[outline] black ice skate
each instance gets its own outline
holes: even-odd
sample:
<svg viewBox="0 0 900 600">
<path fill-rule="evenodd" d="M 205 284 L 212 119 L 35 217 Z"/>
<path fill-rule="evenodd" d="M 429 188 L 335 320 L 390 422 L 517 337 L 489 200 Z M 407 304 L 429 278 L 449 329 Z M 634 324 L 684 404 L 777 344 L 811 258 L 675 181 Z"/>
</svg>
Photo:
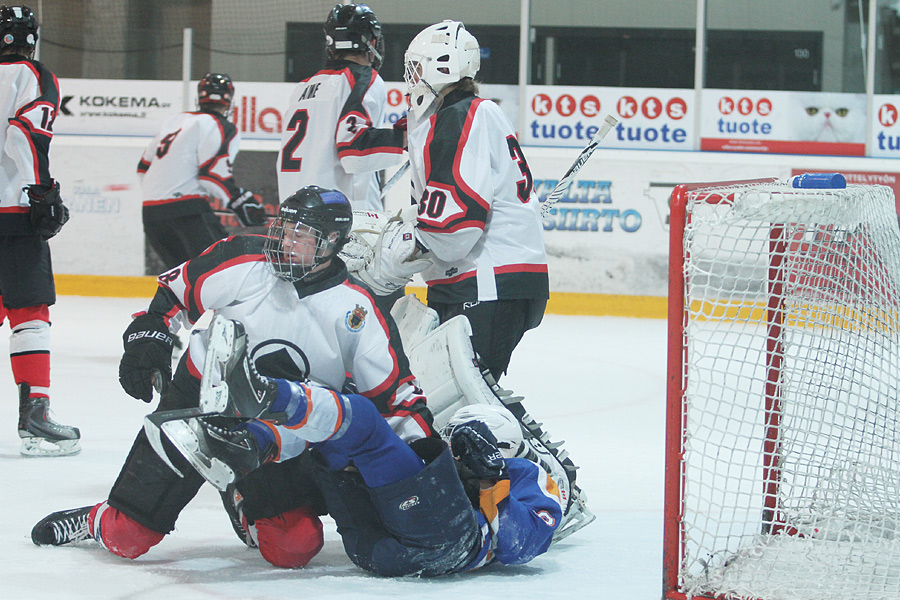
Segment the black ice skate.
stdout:
<svg viewBox="0 0 900 600">
<path fill-rule="evenodd" d="M 268 408 L 275 398 L 278 389 L 273 382 L 259 375 L 247 352 L 247 336 L 241 323 L 216 316 L 211 325 L 202 379 L 199 405 L 202 413 L 216 413 L 225 416 L 250 418 L 257 417 L 275 421 L 286 418 L 283 414 L 268 413 Z"/>
<path fill-rule="evenodd" d="M 37 523 L 32 530 L 31 535 L 33 543 L 37 545 L 51 545 L 58 546 L 73 543 L 92 538 L 88 524 L 88 515 L 93 506 L 87 506 L 81 508 L 65 510 L 52 513 Z"/>
<path fill-rule="evenodd" d="M 278 451 L 276 444 L 269 444 L 265 447 L 261 448 L 252 432 L 242 428 L 235 429 L 244 419 L 208 415 L 164 421 L 161 425 L 162 430 L 170 441 L 204 478 L 221 492 L 227 491 L 229 485 L 234 483 L 262 465 L 274 459 Z"/>
<path fill-rule="evenodd" d="M 81 451 L 80 442 L 80 432 L 78 428 L 57 423 L 49 417 L 49 398 L 30 398 L 30 385 L 22 383 L 19 387 L 19 398 L 20 404 L 19 411 L 18 434 L 21 439 L 20 453 L 25 456 L 65 456 L 77 454 Z"/>
</svg>

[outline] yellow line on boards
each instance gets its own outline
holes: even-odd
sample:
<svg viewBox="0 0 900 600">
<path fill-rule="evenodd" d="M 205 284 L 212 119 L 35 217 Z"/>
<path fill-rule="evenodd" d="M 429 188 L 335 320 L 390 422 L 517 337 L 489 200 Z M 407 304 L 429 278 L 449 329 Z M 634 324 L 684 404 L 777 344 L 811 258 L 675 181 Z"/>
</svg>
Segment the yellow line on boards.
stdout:
<svg viewBox="0 0 900 600">
<path fill-rule="evenodd" d="M 551 314 L 648 318 L 666 318 L 666 297 L 593 294 L 553 292 L 546 311 Z M 155 277 L 141 277 L 55 274 L 56 292 L 61 295 L 109 297 L 142 297 L 151 298 L 154 294 L 157 286 Z M 416 294 L 423 302 L 425 298 L 425 288 L 408 286 L 407 291 Z"/>
</svg>

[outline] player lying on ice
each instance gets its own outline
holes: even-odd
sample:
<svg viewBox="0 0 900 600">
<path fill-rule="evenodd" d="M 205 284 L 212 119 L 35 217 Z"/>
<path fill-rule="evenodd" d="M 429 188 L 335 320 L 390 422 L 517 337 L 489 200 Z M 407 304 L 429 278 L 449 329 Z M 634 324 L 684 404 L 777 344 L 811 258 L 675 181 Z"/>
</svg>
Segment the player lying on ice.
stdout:
<svg viewBox="0 0 900 600">
<path fill-rule="evenodd" d="M 536 462 L 513 457 L 523 444 L 521 429 L 512 414 L 501 406 L 475 405 L 461 408 L 445 429 L 450 445 L 434 437 L 406 443 L 392 429 L 367 398 L 309 384 L 260 376 L 248 358 L 246 337 L 240 324 L 217 316 L 205 364 L 222 365 L 222 372 L 204 372 L 199 408 L 150 414 L 144 423 L 150 439 L 160 439 L 159 428 L 207 481 L 222 491 L 266 463 L 289 460 L 311 448 L 317 478 L 350 559 L 361 568 L 382 576 L 433 576 L 473 569 L 495 560 L 505 564 L 523 564 L 546 551 L 563 516 L 558 486 Z M 166 456 L 160 444 L 156 450 Z"/>
<path fill-rule="evenodd" d="M 219 241 L 197 257 L 159 276 L 159 287 L 146 313 L 136 317 L 123 335 L 125 350 L 120 363 L 120 381 L 127 394 L 151 402 L 153 378 L 164 384 L 157 411 L 197 407 L 210 330 L 195 330 L 170 382 L 173 335 L 180 324 L 194 324 L 206 311 L 240 321 L 246 329 L 255 366 L 265 375 L 303 381 L 308 378 L 340 390 L 350 373 L 357 392 L 368 399 L 397 434 L 407 441 L 436 436 L 423 395 L 411 373 L 393 319 L 379 311 L 365 289 L 348 281 L 346 267 L 337 255 L 350 233 L 352 212 L 348 199 L 340 192 L 309 186 L 285 199 L 266 236 L 238 236 Z M 173 530 L 177 518 L 205 481 L 172 448 L 172 459 L 184 476 L 179 476 L 157 454 L 141 429 L 106 500 L 88 507 L 53 513 L 36 525 L 31 535 L 35 543 L 59 545 L 93 537 L 113 554 L 131 559 L 141 556 Z M 324 500 L 317 488 L 307 455 L 262 467 L 223 497 L 235 528 L 247 545 L 257 545 L 264 559 L 279 567 L 304 566 L 323 546 L 323 532 L 318 515 L 325 514 Z M 256 530 L 252 541 L 245 533 L 251 522 Z"/>
</svg>

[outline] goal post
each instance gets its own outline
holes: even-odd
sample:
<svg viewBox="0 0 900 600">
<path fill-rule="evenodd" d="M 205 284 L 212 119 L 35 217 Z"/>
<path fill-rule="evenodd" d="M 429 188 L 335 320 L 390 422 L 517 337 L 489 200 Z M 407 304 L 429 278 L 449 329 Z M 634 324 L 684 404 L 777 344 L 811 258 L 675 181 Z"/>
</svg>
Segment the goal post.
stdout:
<svg viewBox="0 0 900 600">
<path fill-rule="evenodd" d="M 832 189 L 795 189 L 789 181 L 762 179 L 676 186 L 671 198 L 663 577 L 664 599 L 713 598 L 779 599 L 900 598 L 900 300 L 900 230 L 892 192 L 887 187 L 851 185 Z"/>
</svg>

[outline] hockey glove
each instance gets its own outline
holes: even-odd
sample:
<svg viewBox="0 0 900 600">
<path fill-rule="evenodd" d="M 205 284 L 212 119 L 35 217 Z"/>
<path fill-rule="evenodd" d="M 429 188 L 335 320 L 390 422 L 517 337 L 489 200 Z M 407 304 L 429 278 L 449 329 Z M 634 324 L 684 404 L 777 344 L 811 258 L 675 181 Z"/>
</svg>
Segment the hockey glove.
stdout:
<svg viewBox="0 0 900 600">
<path fill-rule="evenodd" d="M 265 225 L 267 221 L 267 215 L 263 205 L 261 196 L 249 191 L 244 191 L 228 201 L 227 208 L 232 211 L 243 226 L 248 227 Z"/>
<path fill-rule="evenodd" d="M 483 421 L 472 420 L 461 424 L 453 429 L 450 435 L 451 452 L 463 465 L 481 479 L 504 479 L 508 477 L 506 461 L 497 445 L 497 441 L 494 435 Z"/>
<path fill-rule="evenodd" d="M 123 390 L 131 396 L 148 403 L 152 401 L 152 393 L 154 386 L 162 394 L 172 377 L 171 366 L 174 339 L 162 317 L 146 314 L 142 314 L 134 319 L 123 335 L 124 352 L 119 365 L 119 380 Z"/>
<path fill-rule="evenodd" d="M 38 185 L 31 185 L 22 189 L 27 192 L 31 207 L 30 216 L 32 227 L 44 240 L 48 240 L 57 234 L 69 219 L 69 211 L 61 199 L 59 182 L 54 181 L 50 187 Z"/>
</svg>

